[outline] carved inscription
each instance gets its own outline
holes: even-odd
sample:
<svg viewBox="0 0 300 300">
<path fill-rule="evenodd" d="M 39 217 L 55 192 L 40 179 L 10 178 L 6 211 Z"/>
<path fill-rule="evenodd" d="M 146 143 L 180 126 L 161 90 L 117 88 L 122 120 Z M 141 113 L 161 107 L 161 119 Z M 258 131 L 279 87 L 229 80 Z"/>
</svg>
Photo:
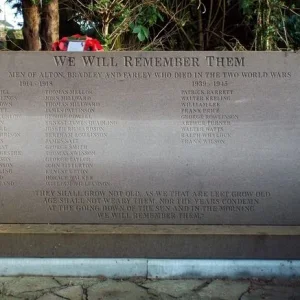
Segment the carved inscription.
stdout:
<svg viewBox="0 0 300 300">
<path fill-rule="evenodd" d="M 101 186 L 105 183 L 96 180 L 91 171 L 94 167 L 94 158 L 97 152 L 82 141 L 87 138 L 92 141 L 95 139 L 103 139 L 107 138 L 106 126 L 113 125 L 117 122 L 95 119 L 94 116 L 98 108 L 101 109 L 101 103 L 93 100 L 93 92 L 90 90 L 74 90 L 63 89 L 59 90 L 45 90 L 45 148 L 46 152 L 45 161 L 45 181 L 47 186 Z"/>
<path fill-rule="evenodd" d="M 153 220 L 171 220 L 182 219 L 186 220 L 193 219 L 197 220 L 202 219 L 205 215 L 220 212 L 224 213 L 229 212 L 233 212 L 254 213 L 262 200 L 271 198 L 271 193 L 263 191 L 147 191 L 143 192 L 139 191 L 128 191 L 100 190 L 95 192 L 86 190 L 81 192 L 80 190 L 74 191 L 66 190 L 62 191 L 50 190 L 35 191 L 36 195 L 44 199 L 49 211 L 70 212 L 89 212 L 97 215 L 100 220 L 105 219 L 132 219 L 141 220 L 146 219 Z"/>
<path fill-rule="evenodd" d="M 18 146 L 16 146 L 21 137 L 21 132 L 11 127 L 12 122 L 21 118 L 21 114 L 13 113 L 13 109 L 17 104 L 18 100 L 16 96 L 11 93 L 6 89 L 0 89 L 0 187 L 11 187 L 15 186 L 16 182 L 14 179 L 14 174 L 16 161 L 22 156 L 22 149 Z"/>
<path fill-rule="evenodd" d="M 64 54 L 42 53 L 1 53 L 0 88 L 0 223 L 96 223 L 143 224 L 298 224 L 299 199 L 300 137 L 298 96 L 293 91 L 298 85 L 297 55 L 211 52 L 104 53 L 90 54 L 85 52 Z"/>
</svg>

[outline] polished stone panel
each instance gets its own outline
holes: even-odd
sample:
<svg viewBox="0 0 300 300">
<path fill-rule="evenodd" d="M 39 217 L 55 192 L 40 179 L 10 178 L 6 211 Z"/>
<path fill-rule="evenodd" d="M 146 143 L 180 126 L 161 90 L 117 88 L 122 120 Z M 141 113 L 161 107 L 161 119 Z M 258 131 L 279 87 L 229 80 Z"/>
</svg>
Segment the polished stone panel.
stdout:
<svg viewBox="0 0 300 300">
<path fill-rule="evenodd" d="M 58 52 L 32 53 L 0 52 L 0 223 L 159 224 L 299 225 L 300 195 L 300 150 L 299 53 L 206 52 L 141 52 L 83 53 Z"/>
</svg>

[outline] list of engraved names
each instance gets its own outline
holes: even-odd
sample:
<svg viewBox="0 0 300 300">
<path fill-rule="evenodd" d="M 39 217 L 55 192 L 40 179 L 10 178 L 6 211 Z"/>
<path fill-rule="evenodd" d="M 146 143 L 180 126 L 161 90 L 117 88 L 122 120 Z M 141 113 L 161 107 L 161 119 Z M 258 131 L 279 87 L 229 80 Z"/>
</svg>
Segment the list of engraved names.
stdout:
<svg viewBox="0 0 300 300">
<path fill-rule="evenodd" d="M 288 133 L 296 137 L 297 133 L 288 131 L 290 125 L 289 120 L 274 117 L 274 100 L 263 87 L 269 85 L 268 91 L 294 81 L 298 74 L 286 68 L 261 67 L 244 54 L 198 53 L 191 52 L 155 54 L 147 53 L 109 53 L 89 54 L 85 52 L 61 54 L 41 53 L 36 58 L 44 64 L 29 65 L 22 55 L 0 72 L 0 179 L 2 212 L 0 216 L 6 223 L 6 211 L 14 200 L 19 207 L 26 207 L 26 198 L 38 204 L 39 214 L 33 217 L 32 223 L 50 222 L 159 224 L 258 224 L 257 217 L 265 213 L 268 223 L 275 211 L 280 212 L 279 205 L 270 208 L 271 203 L 276 204 L 290 192 L 290 188 L 278 185 L 277 176 L 283 169 L 280 159 Z M 294 116 L 296 111 L 285 106 L 284 114 Z M 22 223 L 31 213 L 27 207 L 27 216 L 19 215 Z M 271 138 L 274 127 L 279 137 Z M 15 191 L 25 196 L 15 198 Z M 35 57 L 30 53 L 30 61 Z M 287 185 L 294 183 L 292 178 Z"/>
</svg>

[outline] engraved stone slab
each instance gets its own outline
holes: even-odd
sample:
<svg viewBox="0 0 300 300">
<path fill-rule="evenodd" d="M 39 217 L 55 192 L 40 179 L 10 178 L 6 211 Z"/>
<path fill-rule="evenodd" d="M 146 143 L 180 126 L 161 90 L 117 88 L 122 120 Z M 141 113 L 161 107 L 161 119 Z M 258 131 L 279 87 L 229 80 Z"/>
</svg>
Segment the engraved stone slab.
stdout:
<svg viewBox="0 0 300 300">
<path fill-rule="evenodd" d="M 299 225 L 300 197 L 300 103 L 299 99 L 300 55 L 293 53 L 183 52 L 57 53 L 26 53 L 0 52 L 0 223 L 77 223 L 120 224 L 216 224 Z"/>
</svg>

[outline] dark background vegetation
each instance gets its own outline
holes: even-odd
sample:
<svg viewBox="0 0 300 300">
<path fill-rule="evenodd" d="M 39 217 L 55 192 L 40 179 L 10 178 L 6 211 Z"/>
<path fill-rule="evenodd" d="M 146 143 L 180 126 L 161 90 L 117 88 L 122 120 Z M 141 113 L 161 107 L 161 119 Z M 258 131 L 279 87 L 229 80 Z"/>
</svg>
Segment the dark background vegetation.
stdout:
<svg viewBox="0 0 300 300">
<path fill-rule="evenodd" d="M 97 38 L 104 46 L 106 50 L 162 50 L 166 51 L 177 50 L 230 50 L 243 51 L 250 50 L 254 51 L 275 50 L 294 50 L 300 48 L 300 0 L 160 0 L 19 0 L 9 0 L 18 13 L 22 14 L 24 19 L 23 30 L 23 42 L 14 37 L 13 32 L 8 33 L 9 48 L 15 50 L 50 50 L 53 42 L 64 36 L 70 36 L 74 34 L 85 34 Z"/>
</svg>

